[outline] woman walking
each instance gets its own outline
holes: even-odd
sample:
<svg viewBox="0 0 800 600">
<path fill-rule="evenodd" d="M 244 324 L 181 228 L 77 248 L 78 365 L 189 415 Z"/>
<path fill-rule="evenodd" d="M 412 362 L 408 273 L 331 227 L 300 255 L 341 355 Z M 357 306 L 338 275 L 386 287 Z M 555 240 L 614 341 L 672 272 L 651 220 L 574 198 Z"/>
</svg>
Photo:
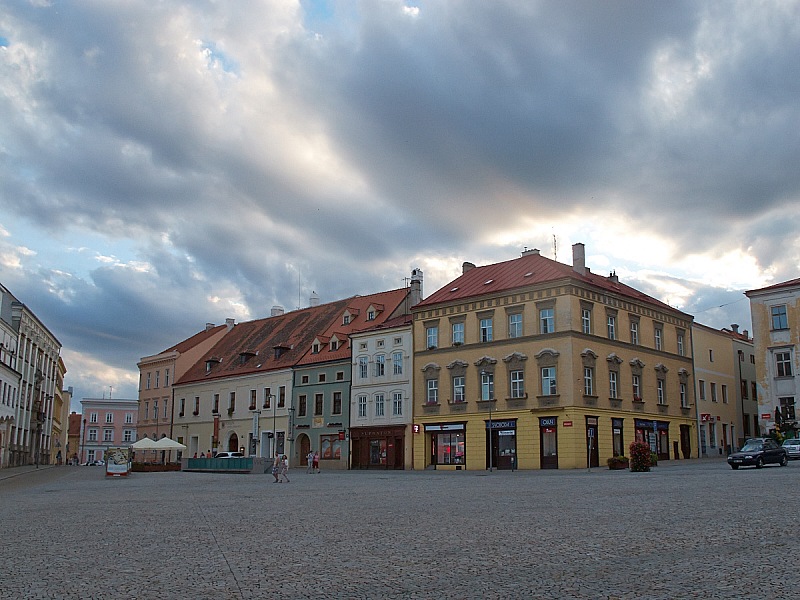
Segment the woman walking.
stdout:
<svg viewBox="0 0 800 600">
<path fill-rule="evenodd" d="M 288 475 L 288 471 L 289 467 L 288 462 L 288 457 L 285 455 L 283 455 L 280 468 L 280 474 L 281 478 L 285 479 L 286 482 L 290 482 Z"/>
<path fill-rule="evenodd" d="M 274 478 L 274 483 L 279 483 L 279 475 L 281 468 L 281 462 L 280 455 L 276 455 L 273 462 L 272 469 L 272 474 Z"/>
</svg>

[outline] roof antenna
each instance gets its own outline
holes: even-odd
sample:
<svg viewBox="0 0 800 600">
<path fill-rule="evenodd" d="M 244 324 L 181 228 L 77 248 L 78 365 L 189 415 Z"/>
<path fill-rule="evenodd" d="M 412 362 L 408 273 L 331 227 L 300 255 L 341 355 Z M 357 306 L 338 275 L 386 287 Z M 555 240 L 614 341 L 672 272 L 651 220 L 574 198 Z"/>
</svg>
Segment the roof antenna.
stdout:
<svg viewBox="0 0 800 600">
<path fill-rule="evenodd" d="M 554 257 L 554 261 L 557 261 L 557 239 L 555 234 L 553 234 L 553 245 Z"/>
</svg>

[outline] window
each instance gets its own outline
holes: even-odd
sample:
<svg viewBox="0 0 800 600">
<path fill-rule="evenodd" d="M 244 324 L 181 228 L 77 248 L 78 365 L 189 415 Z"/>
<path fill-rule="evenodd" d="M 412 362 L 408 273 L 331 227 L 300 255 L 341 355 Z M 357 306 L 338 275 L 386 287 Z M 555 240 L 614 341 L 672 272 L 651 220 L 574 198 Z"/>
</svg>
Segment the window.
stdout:
<svg viewBox="0 0 800 600">
<path fill-rule="evenodd" d="M 594 369 L 591 367 L 584 367 L 584 396 L 594 396 Z"/>
<path fill-rule="evenodd" d="M 195 399 L 195 405 L 193 414 L 196 416 L 199 415 L 199 406 L 200 400 L 199 396 L 196 396 Z"/>
<path fill-rule="evenodd" d="M 91 441 L 97 441 L 98 439 L 98 429 L 94 428 L 90 428 L 88 434 L 88 440 Z"/>
<path fill-rule="evenodd" d="M 639 322 L 633 321 L 630 325 L 631 344 L 635 345 L 639 345 Z"/>
<path fill-rule="evenodd" d="M 677 343 L 678 353 L 681 357 L 685 355 L 684 342 L 684 335 L 682 332 L 678 332 L 677 335 Z"/>
<path fill-rule="evenodd" d="M 339 438 L 338 434 L 331 435 L 320 435 L 320 460 L 341 460 L 341 452 L 342 442 Z"/>
<path fill-rule="evenodd" d="M 342 412 L 342 391 L 337 391 L 333 393 L 332 414 L 340 415 Z"/>
<path fill-rule="evenodd" d="M 788 329 L 787 309 L 786 305 L 781 305 L 779 306 L 774 306 L 770 308 L 771 320 L 771 329 L 773 330 Z"/>
<path fill-rule="evenodd" d="M 151 373 L 149 372 L 147 373 L 146 382 L 146 388 L 147 390 L 151 389 Z"/>
<path fill-rule="evenodd" d="M 163 407 L 164 405 L 163 417 L 166 419 L 168 416 L 168 399 L 165 398 Z"/>
<path fill-rule="evenodd" d="M 787 377 L 792 376 L 791 356 L 789 351 L 784 352 L 775 352 L 776 366 L 776 372 L 778 377 Z"/>
<path fill-rule="evenodd" d="M 682 408 L 688 408 L 687 387 L 685 383 L 680 383 L 680 403 Z"/>
<path fill-rule="evenodd" d="M 280 408 L 285 406 L 286 394 L 286 387 L 284 386 L 280 386 L 279 388 L 278 405 L 276 405 Z"/>
<path fill-rule="evenodd" d="M 464 338 L 465 328 L 464 322 L 456 322 L 452 324 L 452 345 L 460 345 L 464 343 Z"/>
<path fill-rule="evenodd" d="M 747 380 L 740 380 L 740 389 L 741 397 L 744 399 L 748 399 L 748 389 Z"/>
<path fill-rule="evenodd" d="M 582 308 L 581 315 L 581 321 L 582 333 L 587 334 L 591 334 L 591 321 L 592 313 L 591 309 L 587 308 Z"/>
<path fill-rule="evenodd" d="M 350 322 L 350 316 L 349 314 L 345 314 L 343 317 L 342 325 L 348 325 Z"/>
<path fill-rule="evenodd" d="M 335 376 L 336 381 L 344 381 L 344 371 L 337 371 L 336 374 L 336 378 Z"/>
<path fill-rule="evenodd" d="M 663 336 L 663 331 L 660 326 L 656 326 L 654 330 L 654 341 L 656 350 L 662 350 Z"/>
<path fill-rule="evenodd" d="M 618 373 L 615 371 L 609 371 L 609 397 L 614 399 L 618 398 Z"/>
<path fill-rule="evenodd" d="M 434 379 L 428 379 L 426 383 L 426 402 L 429 404 L 438 404 L 438 380 Z"/>
<path fill-rule="evenodd" d="M 483 372 L 481 375 L 481 399 L 485 401 L 494 400 L 494 378 L 493 373 L 487 373 Z"/>
<path fill-rule="evenodd" d="M 666 400 L 665 393 L 665 381 L 662 379 L 657 379 L 657 398 L 658 404 L 665 404 Z"/>
<path fill-rule="evenodd" d="M 511 398 L 525 398 L 525 373 L 520 368 L 512 371 L 508 374 L 511 390 Z"/>
<path fill-rule="evenodd" d="M 632 374 L 632 387 L 634 399 L 638 401 L 642 399 L 641 393 L 640 376 L 637 374 Z"/>
<path fill-rule="evenodd" d="M 751 386 L 752 398 L 753 401 L 757 401 L 758 397 L 757 396 L 757 383 L 755 382 L 751 382 Z M 754 415 L 755 418 L 758 415 Z"/>
<path fill-rule="evenodd" d="M 701 379 L 699 381 L 698 379 L 698 384 L 699 396 L 700 400 L 706 400 L 705 381 Z"/>
<path fill-rule="evenodd" d="M 438 347 L 438 326 L 431 326 L 426 328 L 426 334 L 427 348 L 432 349 Z"/>
<path fill-rule="evenodd" d="M 106 442 L 113 442 L 113 429 L 104 429 L 103 434 L 103 441 Z"/>
<path fill-rule="evenodd" d="M 169 387 L 170 371 L 170 369 L 165 369 L 165 374 L 164 387 Z"/>
<path fill-rule="evenodd" d="M 402 375 L 403 371 L 403 356 L 402 352 L 393 352 L 392 357 L 393 375 Z"/>
<path fill-rule="evenodd" d="M 158 402 L 159 401 L 155 400 L 153 402 L 153 417 L 154 419 L 158 419 Z"/>
<path fill-rule="evenodd" d="M 367 415 L 367 395 L 358 395 L 358 418 L 365 418 Z"/>
<path fill-rule="evenodd" d="M 129 429 L 125 429 L 123 433 L 123 441 L 126 442 L 130 442 L 134 441 L 133 438 L 133 430 Z"/>
<path fill-rule="evenodd" d="M 464 464 L 465 452 L 465 431 L 458 431 L 456 432 L 437 432 L 431 434 L 432 442 L 436 449 L 436 453 L 433 459 L 436 464 Z"/>
<path fill-rule="evenodd" d="M 113 422 L 113 413 L 106 413 L 105 418 L 105 423 L 110 424 L 114 423 Z"/>
<path fill-rule="evenodd" d="M 359 373 L 359 377 L 362 379 L 366 379 L 368 376 L 368 357 L 364 356 L 360 356 L 358 359 Z"/>
<path fill-rule="evenodd" d="M 607 324 L 608 340 L 616 340 L 616 335 L 615 331 L 616 327 L 616 317 L 613 315 L 609 315 L 607 320 Z"/>
<path fill-rule="evenodd" d="M 712 362 L 713 364 L 714 360 L 713 349 L 709 349 L 709 362 Z"/>
<path fill-rule="evenodd" d="M 90 415 L 90 423 L 97 423 L 98 421 L 98 415 L 96 412 L 92 412 Z M 147 403 L 145 403 L 146 408 L 147 407 Z"/>
<path fill-rule="evenodd" d="M 132 424 L 133 422 L 133 413 L 126 413 L 125 418 L 125 424 Z"/>
<path fill-rule="evenodd" d="M 250 403 L 249 410 L 256 410 L 257 398 L 257 390 L 255 389 L 251 389 L 250 392 Z"/>
<path fill-rule="evenodd" d="M 385 417 L 384 406 L 384 400 L 385 402 L 384 394 L 375 394 L 375 417 Z"/>
<path fill-rule="evenodd" d="M 318 382 L 320 383 L 324 383 L 326 380 L 326 374 L 324 373 L 319 373 L 318 376 Z"/>
<path fill-rule="evenodd" d="M 338 350 L 339 344 L 338 340 L 331 340 L 329 344 L 329 347 L 330 351 L 334 351 Z"/>
<path fill-rule="evenodd" d="M 554 308 L 544 308 L 539 310 L 540 324 L 540 333 L 545 334 L 554 332 Z"/>
<path fill-rule="evenodd" d="M 723 384 L 721 386 L 722 400 L 724 404 L 727 404 L 728 402 L 727 385 Z"/>
<path fill-rule="evenodd" d="M 179 416 L 184 416 L 185 412 L 185 398 L 181 398 L 180 400 L 179 407 L 180 405 L 179 412 Z"/>
<path fill-rule="evenodd" d="M 492 318 L 484 318 L 480 320 L 480 342 L 491 342 L 493 338 L 492 325 Z"/>
<path fill-rule="evenodd" d="M 402 408 L 402 392 L 395 392 L 393 395 L 393 416 L 402 416 L 403 413 Z"/>
<path fill-rule="evenodd" d="M 372 321 L 375 320 L 376 314 L 374 310 L 369 310 L 367 314 L 367 319 L 368 321 Z"/>
<path fill-rule="evenodd" d="M 298 416 L 303 417 L 307 416 L 307 395 L 303 394 L 298 396 Z"/>
<path fill-rule="evenodd" d="M 466 401 L 465 390 L 465 376 L 453 376 L 453 402 L 462 402 Z"/>
<path fill-rule="evenodd" d="M 375 364 L 374 371 L 375 377 L 381 377 L 385 375 L 385 355 L 381 354 L 376 356 L 374 366 Z"/>
<path fill-rule="evenodd" d="M 795 414 L 795 401 L 794 397 L 779 397 L 781 417 L 785 421 L 793 421 L 796 419 Z"/>
<path fill-rule="evenodd" d="M 314 415 L 319 416 L 323 414 L 323 401 L 324 397 L 322 393 L 316 393 L 314 399 Z"/>
<path fill-rule="evenodd" d="M 160 371 L 156 371 L 155 374 L 155 388 L 157 388 L 159 387 L 160 375 Z"/>
<path fill-rule="evenodd" d="M 262 408 L 267 409 L 271 408 L 271 390 L 268 386 L 263 389 L 263 401 Z"/>
<path fill-rule="evenodd" d="M 542 395 L 556 395 L 557 391 L 556 380 L 556 372 L 555 367 L 541 367 L 541 373 Z"/>
<path fill-rule="evenodd" d="M 513 313 L 508 315 L 508 338 L 516 338 L 521 337 L 523 333 L 522 326 L 522 313 Z"/>
<path fill-rule="evenodd" d="M 219 398 L 220 398 L 219 394 L 214 394 L 213 397 L 213 407 L 212 412 L 215 413 L 219 413 Z M 268 406 L 268 401 L 267 403 L 267 408 Z"/>
</svg>

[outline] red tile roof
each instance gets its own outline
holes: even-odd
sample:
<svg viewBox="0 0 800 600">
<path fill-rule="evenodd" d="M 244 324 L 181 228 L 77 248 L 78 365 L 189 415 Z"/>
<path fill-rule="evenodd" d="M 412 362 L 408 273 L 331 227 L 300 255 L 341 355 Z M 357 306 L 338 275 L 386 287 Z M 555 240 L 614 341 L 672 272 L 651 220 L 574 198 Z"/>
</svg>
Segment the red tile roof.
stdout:
<svg viewBox="0 0 800 600">
<path fill-rule="evenodd" d="M 319 353 L 308 353 L 297 363 L 301 365 L 307 365 L 316 363 L 347 359 L 351 357 L 351 347 L 349 339 L 349 334 L 377 327 L 396 317 L 397 311 L 401 310 L 409 293 L 409 288 L 401 288 L 394 290 L 363 296 L 356 296 L 346 300 L 346 307 L 352 317 L 347 325 L 342 321 L 343 309 L 338 317 L 332 321 L 326 330 L 318 332 L 316 337 L 320 340 L 329 339 L 335 334 L 339 340 L 339 347 L 335 350 L 331 350 L 329 346 L 322 347 Z M 371 306 L 379 310 L 382 305 L 384 310 L 378 311 L 373 320 L 368 320 L 367 308 Z"/>
<path fill-rule="evenodd" d="M 221 325 L 204 330 L 163 351 L 161 354 L 176 351 L 180 353 L 184 353 L 227 327 L 226 325 Z"/>
<path fill-rule="evenodd" d="M 797 286 L 800 286 L 800 278 L 799 278 L 775 284 L 767 287 L 751 290 L 746 291 L 745 294 L 748 295 L 752 293 L 766 292 L 767 291 Z"/>
<path fill-rule="evenodd" d="M 625 284 L 620 283 L 609 277 L 599 276 L 586 269 L 583 275 L 574 270 L 572 266 L 561 263 L 535 253 L 530 253 L 511 260 L 472 268 L 419 303 L 414 308 L 428 308 L 441 303 L 446 303 L 496 293 L 504 293 L 515 289 L 562 280 L 573 279 L 610 293 L 627 297 L 633 300 L 654 304 L 666 310 L 682 312 Z"/>
</svg>

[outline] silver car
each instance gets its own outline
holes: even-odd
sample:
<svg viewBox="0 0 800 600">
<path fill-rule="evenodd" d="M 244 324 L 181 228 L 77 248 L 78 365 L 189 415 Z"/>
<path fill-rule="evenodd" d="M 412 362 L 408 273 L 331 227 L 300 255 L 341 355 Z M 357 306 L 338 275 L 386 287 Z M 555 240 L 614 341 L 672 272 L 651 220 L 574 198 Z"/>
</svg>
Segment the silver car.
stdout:
<svg viewBox="0 0 800 600">
<path fill-rule="evenodd" d="M 800 439 L 787 439 L 783 442 L 782 446 L 786 449 L 790 459 L 800 459 Z"/>
</svg>

